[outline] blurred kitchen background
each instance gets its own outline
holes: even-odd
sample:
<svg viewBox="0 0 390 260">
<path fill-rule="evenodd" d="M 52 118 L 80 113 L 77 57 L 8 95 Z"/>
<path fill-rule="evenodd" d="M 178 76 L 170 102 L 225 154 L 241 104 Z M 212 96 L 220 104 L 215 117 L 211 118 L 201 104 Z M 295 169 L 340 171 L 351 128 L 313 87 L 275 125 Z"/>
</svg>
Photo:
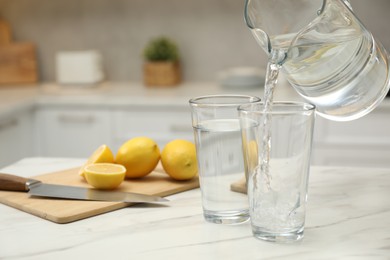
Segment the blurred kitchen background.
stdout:
<svg viewBox="0 0 390 260">
<path fill-rule="evenodd" d="M 175 40 L 181 51 L 184 79 L 190 81 L 206 81 L 215 80 L 216 73 L 227 68 L 243 66 L 266 66 L 266 56 L 260 49 L 246 27 L 243 18 L 244 0 L 106 0 L 0 0 L 0 17 L 8 21 L 12 28 L 14 41 L 28 41 L 37 44 L 40 81 L 55 81 L 55 55 L 58 51 L 94 49 L 102 52 L 106 79 L 113 81 L 137 81 L 142 79 L 142 50 L 149 39 L 160 35 L 165 35 Z M 390 50 L 390 0 L 351 0 L 354 10 L 363 22 L 386 47 Z"/>
<path fill-rule="evenodd" d="M 29 45 L 24 46 L 28 50 L 20 54 L 14 52 L 11 56 L 3 51 L 3 57 L 22 59 L 24 54 L 37 65 L 26 76 L 22 67 L 16 75 L 30 84 L 1 84 L 1 80 L 8 76 L 7 59 L 3 59 L 3 66 L 0 71 L 0 168 L 26 157 L 71 157 L 86 158 L 101 144 L 108 144 L 115 153 L 122 143 L 132 137 L 143 135 L 155 139 L 161 148 L 169 141 L 177 138 L 193 140 L 188 99 L 197 95 L 228 93 L 246 94 L 262 96 L 264 79 L 255 74 L 256 85 L 245 86 L 249 79 L 245 74 L 230 78 L 238 80 L 233 88 L 226 88 L 218 79 L 219 72 L 235 68 L 250 67 L 258 69 L 265 69 L 267 57 L 257 44 L 245 24 L 243 17 L 244 0 L 0 0 L 0 18 L 6 21 L 11 27 L 13 43 L 31 42 L 36 46 L 36 59 Z M 317 117 L 312 164 L 372 167 L 390 167 L 390 98 L 387 98 L 375 111 L 359 120 L 343 123 L 334 122 Z M 143 49 L 151 39 L 163 35 L 175 41 L 179 49 L 183 75 L 183 81 L 178 86 L 163 88 L 148 87 L 143 84 Z M 86 79 L 98 83 L 87 86 L 59 84 L 57 72 L 57 53 L 65 51 L 81 51 L 94 50 L 101 54 L 105 82 L 100 82 L 99 74 Z M 354 10 L 369 30 L 390 50 L 390 0 L 351 0 Z M 292 88 L 281 79 L 275 95 L 277 100 L 293 100 L 299 98 Z M 79 77 L 85 77 L 85 67 L 76 59 L 60 71 L 69 72 L 78 64 L 75 73 Z M 93 53 L 83 60 L 92 68 L 98 63 L 98 58 Z M 25 66 L 24 62 L 16 60 L 10 65 Z M 0 46 L 0 50 L 11 48 L 14 44 Z M 35 81 L 36 71 L 38 75 L 38 82 Z"/>
</svg>

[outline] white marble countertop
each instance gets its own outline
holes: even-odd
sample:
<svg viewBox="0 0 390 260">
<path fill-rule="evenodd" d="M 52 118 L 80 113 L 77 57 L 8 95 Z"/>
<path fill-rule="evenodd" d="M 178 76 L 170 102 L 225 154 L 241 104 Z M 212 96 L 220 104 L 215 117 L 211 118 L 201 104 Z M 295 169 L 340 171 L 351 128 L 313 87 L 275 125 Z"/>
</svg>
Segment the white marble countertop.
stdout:
<svg viewBox="0 0 390 260">
<path fill-rule="evenodd" d="M 390 169 L 360 168 L 342 168 L 312 167 L 310 178 L 305 238 L 300 242 L 292 244 L 276 244 L 255 239 L 252 236 L 249 222 L 239 225 L 219 225 L 207 223 L 203 218 L 199 188 L 168 197 L 171 201 L 168 207 L 155 207 L 144 205 L 134 206 L 67 224 L 56 224 L 1 204 L 0 209 L 0 259 L 189 259 L 346 259 L 350 260 L 355 259 L 390 259 Z M 32 176 L 79 166 L 85 160 L 58 158 L 27 158 L 0 171 L 25 176 Z"/>
<path fill-rule="evenodd" d="M 222 87 L 216 82 L 185 82 L 177 86 L 161 88 L 162 87 L 146 87 L 140 82 L 104 82 L 95 86 L 62 86 L 55 83 L 44 83 L 36 85 L 24 86 L 4 86 L 0 88 L 0 118 L 14 114 L 16 112 L 38 106 L 59 106 L 63 105 L 103 107 L 111 107 L 139 105 L 150 106 L 188 106 L 188 100 L 196 96 L 218 94 L 237 94 L 263 96 L 263 87 L 251 88 L 226 88 Z M 278 88 L 275 94 L 275 100 L 295 100 L 300 99 L 293 89 L 285 84 L 281 84 Z"/>
<path fill-rule="evenodd" d="M 95 86 L 62 86 L 55 83 L 43 83 L 35 85 L 17 86 L 4 86 L 0 87 L 0 119 L 8 116 L 13 115 L 19 111 L 23 111 L 40 106 L 87 106 L 100 107 L 141 106 L 174 106 L 187 107 L 189 99 L 197 96 L 217 94 L 233 94 L 254 95 L 262 98 L 264 91 L 263 87 L 251 88 L 229 88 L 223 87 L 216 82 L 184 82 L 178 86 L 162 88 L 160 87 L 146 87 L 140 82 L 103 82 Z M 275 90 L 274 101 L 286 101 L 303 100 L 286 81 L 282 77 L 279 81 L 278 86 Z M 390 99 L 388 98 L 381 103 L 380 107 L 386 108 L 390 108 Z"/>
</svg>

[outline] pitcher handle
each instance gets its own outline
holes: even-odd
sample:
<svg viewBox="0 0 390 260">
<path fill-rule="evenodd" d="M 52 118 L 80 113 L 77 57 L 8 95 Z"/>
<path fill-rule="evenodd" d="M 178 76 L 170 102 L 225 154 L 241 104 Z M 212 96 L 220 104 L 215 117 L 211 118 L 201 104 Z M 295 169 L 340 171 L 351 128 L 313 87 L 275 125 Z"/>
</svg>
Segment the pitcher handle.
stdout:
<svg viewBox="0 0 390 260">
<path fill-rule="evenodd" d="M 353 11 L 352 5 L 351 4 L 349 0 L 341 0 L 346 6 L 346 7 L 352 11 Z M 318 10 L 317 14 L 320 15 L 323 11 L 324 10 L 328 0 L 323 0 L 323 4 L 321 9 L 319 10 Z"/>
<path fill-rule="evenodd" d="M 350 10 L 353 11 L 353 9 L 349 0 L 343 0 L 343 1 Z"/>
</svg>

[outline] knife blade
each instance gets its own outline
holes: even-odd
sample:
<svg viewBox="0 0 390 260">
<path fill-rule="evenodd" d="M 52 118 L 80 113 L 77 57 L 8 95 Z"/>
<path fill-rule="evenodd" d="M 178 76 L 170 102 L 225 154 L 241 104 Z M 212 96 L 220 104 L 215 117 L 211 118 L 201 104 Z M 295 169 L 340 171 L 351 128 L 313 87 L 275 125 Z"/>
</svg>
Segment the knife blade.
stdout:
<svg viewBox="0 0 390 260">
<path fill-rule="evenodd" d="M 31 179 L 9 174 L 0 173 L 0 190 L 17 191 L 23 191 L 28 193 L 33 196 L 68 199 L 79 200 L 100 201 L 123 202 L 135 203 L 154 202 L 165 202 L 170 200 L 157 196 L 136 193 L 115 191 L 107 191 L 73 186 L 69 186 L 53 184 L 45 184 L 38 180 Z"/>
</svg>

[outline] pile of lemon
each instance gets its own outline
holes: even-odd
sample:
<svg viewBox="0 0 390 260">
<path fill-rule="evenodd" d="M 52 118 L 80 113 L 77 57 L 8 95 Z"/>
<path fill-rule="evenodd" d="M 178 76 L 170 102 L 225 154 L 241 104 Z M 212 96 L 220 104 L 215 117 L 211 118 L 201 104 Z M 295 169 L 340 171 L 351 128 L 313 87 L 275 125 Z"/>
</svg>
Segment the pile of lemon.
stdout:
<svg viewBox="0 0 390 260">
<path fill-rule="evenodd" d="M 195 145 L 191 142 L 184 140 L 177 139 L 167 143 L 161 153 L 159 147 L 153 139 L 146 137 L 137 137 L 129 140 L 120 147 L 115 157 L 110 148 L 106 145 L 102 145 L 92 154 L 84 165 L 80 168 L 79 175 L 85 179 L 89 184 L 98 189 L 115 189 L 123 182 L 125 178 L 141 178 L 151 173 L 156 167 L 160 160 L 164 170 L 170 177 L 176 180 L 188 180 L 197 175 L 198 171 Z"/>
</svg>

